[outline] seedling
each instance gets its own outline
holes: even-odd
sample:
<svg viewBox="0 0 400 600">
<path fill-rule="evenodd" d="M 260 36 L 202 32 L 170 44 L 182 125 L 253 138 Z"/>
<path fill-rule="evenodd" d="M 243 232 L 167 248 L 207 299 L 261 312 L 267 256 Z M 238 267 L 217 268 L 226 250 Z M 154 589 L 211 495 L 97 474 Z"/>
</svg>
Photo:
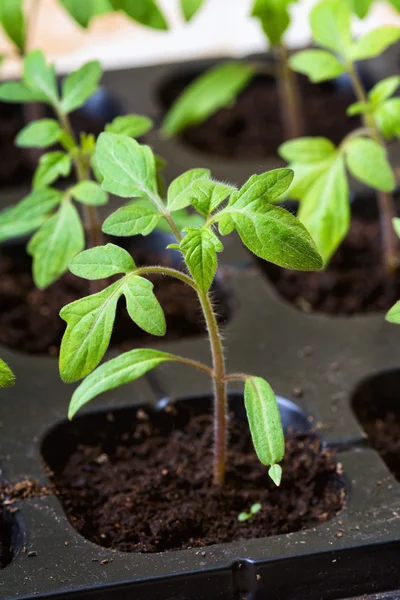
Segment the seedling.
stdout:
<svg viewBox="0 0 400 600">
<path fill-rule="evenodd" d="M 15 377 L 13 373 L 9 367 L 4 361 L 5 360 L 0 359 L 0 388 L 13 386 L 15 382 Z"/>
<path fill-rule="evenodd" d="M 125 205 L 107 218 L 103 225 L 103 231 L 116 236 L 147 235 L 163 220 L 168 226 L 177 241 L 168 247 L 181 251 L 188 273 L 161 266 L 137 267 L 129 252 L 113 244 L 93 248 L 76 255 L 69 267 L 75 275 L 91 280 L 96 280 L 122 274 L 120 278 L 100 292 L 76 301 L 64 307 L 60 314 L 67 324 L 60 351 L 60 374 L 65 383 L 85 379 L 73 394 L 69 409 L 70 419 L 83 406 L 99 394 L 133 381 L 161 363 L 174 361 L 199 369 L 211 377 L 214 393 L 214 483 L 219 486 L 224 482 L 227 438 L 227 383 L 238 379 L 245 384 L 245 404 L 254 445 L 260 462 L 271 467 L 270 475 L 279 485 L 280 469 L 277 465 L 284 455 L 284 441 L 278 406 L 270 385 L 263 378 L 239 373 L 227 374 L 221 336 L 209 291 L 217 271 L 217 254 L 223 250 L 223 244 L 217 235 L 216 226 L 223 237 L 236 230 L 245 246 L 259 257 L 285 267 L 303 270 L 320 269 L 322 260 L 310 235 L 297 218 L 282 208 L 274 206 L 272 202 L 286 191 L 292 181 L 293 173 L 290 169 L 281 169 L 253 176 L 239 189 L 212 179 L 208 170 L 199 168 L 184 173 L 172 182 L 164 200 L 158 192 L 155 159 L 150 148 L 122 135 L 102 133 L 97 142 L 95 158 L 105 191 L 126 198 L 141 198 Z M 193 288 L 199 299 L 208 332 L 212 358 L 212 367 L 191 359 L 152 349 L 134 349 L 99 366 L 109 344 L 119 298 L 124 294 L 128 313 L 132 320 L 146 332 L 158 336 L 165 335 L 166 326 L 163 312 L 146 275 L 159 274 L 176 278 Z M 195 227 L 187 226 L 183 231 L 177 226 L 174 214 L 190 205 L 204 220 L 203 225 Z"/>
<path fill-rule="evenodd" d="M 251 15 L 258 19 L 268 42 L 271 46 L 277 59 L 277 69 L 269 69 L 267 65 L 241 61 L 225 63 L 212 68 L 194 80 L 175 102 L 166 116 L 162 128 L 164 133 L 168 136 L 173 136 L 178 134 L 188 127 L 202 122 L 221 108 L 229 106 L 246 87 L 257 73 L 267 73 L 276 76 L 281 104 L 281 114 L 285 140 L 301 135 L 302 127 L 302 119 L 299 93 L 297 89 L 296 77 L 289 67 L 289 56 L 287 48 L 284 42 L 284 35 L 290 24 L 289 6 L 296 0 L 254 0 Z"/>
<path fill-rule="evenodd" d="M 347 73 L 351 80 L 358 101 L 347 109 L 349 115 L 361 114 L 364 123 L 362 128 L 357 129 L 347 136 L 338 147 L 324 137 L 302 138 L 284 143 L 279 150 L 280 154 L 295 172 L 294 182 L 288 193 L 291 198 L 300 200 L 299 218 L 307 226 L 326 264 L 348 232 L 350 223 L 349 185 L 346 169 L 357 179 L 378 191 L 385 268 L 389 274 L 394 274 L 399 263 L 397 238 L 391 223 L 396 213 L 391 193 L 397 183 L 388 159 L 385 139 L 400 138 L 400 98 L 391 98 L 400 84 L 400 77 L 394 76 L 379 82 L 367 95 L 355 67 L 355 62 L 376 57 L 392 44 L 400 39 L 400 26 L 384 26 L 373 30 L 354 42 L 351 35 L 351 12 L 344 0 L 324 0 L 314 7 L 310 17 L 313 40 L 323 49 L 313 49 L 301 51 L 292 57 L 290 64 L 296 70 L 307 75 L 313 83 L 328 80 Z"/>
<path fill-rule="evenodd" d="M 241 512 L 238 516 L 238 521 L 243 522 L 244 522 L 250 519 L 258 512 L 262 509 L 262 505 L 260 503 L 256 503 L 251 506 L 251 507 L 249 512 Z M 276 468 L 280 465 L 275 465 Z"/>
<path fill-rule="evenodd" d="M 67 269 L 72 258 L 85 247 L 85 228 L 89 246 L 102 244 L 102 234 L 96 208 L 108 202 L 108 196 L 99 183 L 99 176 L 94 159 L 95 139 L 93 135 L 82 133 L 77 137 L 72 129 L 69 116 L 71 112 L 79 108 L 97 91 L 102 72 L 98 61 L 89 62 L 66 77 L 62 84 L 61 96 L 59 92 L 53 66 L 47 65 L 42 51 L 33 51 L 26 56 L 23 65 L 23 80 L 19 82 L 7 82 L 0 85 L 0 100 L 17 103 L 24 102 L 41 102 L 50 106 L 56 118 L 44 118 L 29 123 L 17 136 L 16 143 L 20 148 L 33 147 L 45 149 L 59 143 L 62 149 L 54 149 L 42 155 L 34 175 L 31 193 L 16 205 L 7 208 L 0 213 L 0 242 L 35 232 L 28 245 L 28 252 L 33 256 L 33 277 L 38 288 L 43 289 L 59 278 Z M 149 118 L 135 115 L 116 117 L 106 128 L 110 132 L 126 133 L 131 136 L 140 136 L 150 129 L 152 124 Z M 61 190 L 53 186 L 61 178 L 69 177 L 74 169 L 74 180 L 60 181 Z M 75 202 L 83 207 L 85 226 L 83 224 Z"/>
</svg>

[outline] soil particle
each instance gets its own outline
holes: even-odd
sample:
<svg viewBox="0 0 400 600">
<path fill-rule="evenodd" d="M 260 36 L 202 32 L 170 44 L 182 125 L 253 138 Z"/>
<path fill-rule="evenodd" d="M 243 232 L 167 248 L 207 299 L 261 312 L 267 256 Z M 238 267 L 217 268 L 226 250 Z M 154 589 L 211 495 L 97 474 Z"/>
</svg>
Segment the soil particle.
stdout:
<svg viewBox="0 0 400 600">
<path fill-rule="evenodd" d="M 63 445 L 63 451 L 58 454 L 58 464 L 51 465 L 53 483 L 71 523 L 85 537 L 102 546 L 128 552 L 155 552 L 207 546 L 215 543 L 269 536 L 297 531 L 320 524 L 336 515 L 344 503 L 344 488 L 338 475 L 335 457 L 331 452 L 323 449 L 320 439 L 313 434 L 287 438 L 281 488 L 275 487 L 268 477 L 267 468 L 259 463 L 253 448 L 247 425 L 241 419 L 231 416 L 229 453 L 225 487 L 217 488 L 212 485 L 212 425 L 210 415 L 194 414 L 189 418 L 187 410 L 178 405 L 172 412 L 149 416 L 149 420 L 132 423 L 130 432 L 119 430 L 99 434 L 99 423 L 91 425 L 96 429 L 90 431 L 84 426 L 83 438 L 77 437 L 66 455 L 66 444 L 58 432 L 54 441 Z M 238 514 L 258 502 L 263 508 L 245 523 L 238 522 Z M 47 446 L 44 456 L 54 456 L 58 448 Z M 105 452 L 110 459 L 106 462 L 97 460 Z M 127 428 L 127 418 L 117 421 Z"/>
</svg>

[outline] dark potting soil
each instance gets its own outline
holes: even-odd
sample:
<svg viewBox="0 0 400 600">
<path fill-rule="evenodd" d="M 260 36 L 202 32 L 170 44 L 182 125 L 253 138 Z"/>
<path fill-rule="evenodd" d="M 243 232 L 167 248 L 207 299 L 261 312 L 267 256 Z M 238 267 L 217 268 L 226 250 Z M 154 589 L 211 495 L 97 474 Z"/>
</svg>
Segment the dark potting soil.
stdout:
<svg viewBox="0 0 400 600">
<path fill-rule="evenodd" d="M 275 80 L 270 77 L 259 76 L 254 79 L 231 106 L 220 110 L 204 122 L 186 130 L 181 137 L 187 144 L 202 151 L 216 155 L 244 160 L 275 156 L 279 145 L 284 142 L 284 138 L 280 114 L 280 101 Z M 304 135 L 329 137 L 334 143 L 339 143 L 347 134 L 359 125 L 359 119 L 346 117 L 346 109 L 355 100 L 351 90 L 347 88 L 343 89 L 332 83 L 311 84 L 304 76 L 298 76 L 299 87 L 304 117 Z M 160 99 L 164 108 L 168 109 L 191 81 L 195 78 L 196 74 L 191 74 L 168 81 L 160 91 Z"/>
<path fill-rule="evenodd" d="M 126 552 L 157 552 L 204 546 L 236 540 L 263 537 L 292 532 L 317 525 L 332 518 L 343 506 L 345 494 L 334 455 L 323 448 L 320 440 L 311 434 L 287 438 L 281 487 L 277 488 L 269 479 L 266 468 L 257 459 L 246 422 L 231 416 L 229 453 L 225 487 L 219 489 L 212 486 L 212 424 L 210 415 L 185 416 L 186 410 L 179 406 L 166 408 L 174 413 L 173 425 L 165 426 L 165 420 L 172 417 L 164 412 L 150 418 L 142 409 L 128 429 L 126 413 L 115 420 L 114 413 L 104 416 L 102 422 L 81 423 L 81 433 L 66 452 L 67 444 L 61 432 L 55 432 L 53 444 L 44 449 L 44 457 L 51 457 L 54 471 L 51 475 L 56 491 L 72 524 L 83 536 L 100 545 Z M 238 522 L 238 514 L 249 509 L 255 503 L 262 503 L 262 509 L 247 522 Z"/>
<path fill-rule="evenodd" d="M 38 290 L 34 284 L 31 272 L 31 260 L 21 245 L 3 247 L 0 251 L 0 344 L 28 353 L 47 353 L 53 356 L 57 355 L 66 324 L 58 315 L 62 307 L 91 293 L 88 282 L 69 273 L 44 290 Z M 194 291 L 183 283 L 160 276 L 149 277 L 154 284 L 154 291 L 164 310 L 167 323 L 167 333 L 164 339 L 171 339 L 202 334 L 205 330 L 198 301 Z M 155 343 L 159 339 L 146 333 L 132 322 L 121 299 L 119 304 L 111 344 L 118 345 L 124 349 L 145 343 Z M 225 283 L 215 284 L 214 301 L 221 325 L 225 324 L 230 316 L 233 302 Z M 149 264 L 146 257 L 136 252 L 134 254 L 136 264 Z M 164 261 L 159 258 L 150 264 L 160 264 Z"/>
<path fill-rule="evenodd" d="M 392 278 L 388 277 L 382 262 L 381 238 L 379 222 L 353 217 L 349 233 L 325 270 L 318 272 L 301 272 L 280 269 L 263 261 L 261 265 L 275 285 L 280 295 L 305 312 L 320 312 L 337 315 L 386 311 L 400 298 L 400 271 Z"/>
<path fill-rule="evenodd" d="M 363 422 L 363 426 L 373 447 L 377 450 L 394 476 L 400 481 L 400 414 L 390 412 L 380 418 Z"/>
</svg>

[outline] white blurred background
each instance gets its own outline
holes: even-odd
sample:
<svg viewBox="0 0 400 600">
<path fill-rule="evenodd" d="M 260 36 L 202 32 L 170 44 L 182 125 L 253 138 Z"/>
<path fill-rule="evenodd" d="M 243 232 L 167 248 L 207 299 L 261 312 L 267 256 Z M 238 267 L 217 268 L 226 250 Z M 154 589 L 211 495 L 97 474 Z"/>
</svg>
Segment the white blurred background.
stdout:
<svg viewBox="0 0 400 600">
<path fill-rule="evenodd" d="M 204 6 L 190 24 L 184 23 L 180 13 L 178 0 L 157 0 L 170 24 L 169 31 L 155 31 L 134 23 L 122 14 L 103 15 L 94 19 L 88 30 L 82 29 L 73 21 L 56 0 L 25 0 L 28 11 L 36 4 L 38 8 L 30 33 L 29 48 L 43 48 L 50 60 L 55 62 L 58 72 L 65 72 L 89 59 L 98 58 L 107 69 L 176 61 L 184 61 L 192 58 L 229 55 L 238 56 L 267 49 L 266 40 L 257 21 L 249 16 L 254 0 L 205 0 Z M 308 13 L 315 0 L 300 0 L 292 9 L 293 18 L 292 25 L 286 35 L 286 42 L 290 47 L 302 46 L 310 40 Z M 355 17 L 354 30 L 357 35 L 380 24 L 400 24 L 400 18 L 387 3 L 376 3 L 367 19 L 360 23 Z M 12 55 L 12 48 L 0 31 L 0 52 L 5 58 L 0 69 L 0 78 L 18 76 L 20 69 L 20 59 Z"/>
</svg>

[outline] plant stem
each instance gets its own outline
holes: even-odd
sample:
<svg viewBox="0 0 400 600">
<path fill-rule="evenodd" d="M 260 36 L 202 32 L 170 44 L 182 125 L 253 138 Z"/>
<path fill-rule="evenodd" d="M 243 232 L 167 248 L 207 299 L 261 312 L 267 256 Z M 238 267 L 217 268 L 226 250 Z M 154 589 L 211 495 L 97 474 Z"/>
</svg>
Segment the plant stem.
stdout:
<svg viewBox="0 0 400 600">
<path fill-rule="evenodd" d="M 378 191 L 378 199 L 384 264 L 388 275 L 393 276 L 396 272 L 399 264 L 398 247 L 398 240 L 397 235 L 392 224 L 392 220 L 396 215 L 396 210 L 392 194 L 382 191 Z M 367 95 L 353 63 L 349 62 L 347 65 L 349 74 L 352 82 L 355 94 L 358 100 L 364 103 L 368 102 Z M 369 113 L 364 113 L 363 117 L 365 125 L 371 130 L 372 136 L 375 141 L 386 150 L 386 146 L 384 141 L 381 136 L 373 115 Z"/>
<path fill-rule="evenodd" d="M 300 103 L 300 96 L 297 83 L 296 75 L 290 67 L 288 50 L 284 44 L 280 44 L 274 48 L 278 61 L 278 73 L 277 82 L 281 108 L 281 114 L 285 140 L 296 138 L 301 136 L 303 131 L 302 114 Z"/>
<path fill-rule="evenodd" d="M 198 289 L 193 279 L 192 279 L 187 275 L 178 270 L 172 268 L 160 266 L 144 266 L 136 269 L 135 272 L 136 275 L 154 274 L 159 274 L 173 277 L 180 280 L 188 285 L 198 292 Z"/>
</svg>

